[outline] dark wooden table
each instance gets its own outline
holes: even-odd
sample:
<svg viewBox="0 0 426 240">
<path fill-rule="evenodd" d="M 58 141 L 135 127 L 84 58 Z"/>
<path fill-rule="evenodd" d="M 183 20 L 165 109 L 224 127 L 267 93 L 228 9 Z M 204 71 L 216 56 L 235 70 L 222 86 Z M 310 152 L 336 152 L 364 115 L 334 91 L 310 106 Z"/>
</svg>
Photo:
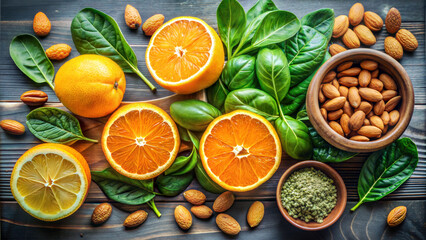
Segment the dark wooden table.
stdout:
<svg viewBox="0 0 426 240">
<path fill-rule="evenodd" d="M 414 85 L 416 103 L 413 118 L 404 135 L 411 138 L 417 144 L 420 161 L 412 177 L 397 190 L 385 198 L 377 202 L 364 204 L 353 214 L 349 210 L 358 200 L 356 188 L 360 168 L 368 155 L 364 154 L 343 163 L 331 164 L 342 176 L 348 188 L 348 203 L 344 214 L 337 223 L 328 229 L 316 232 L 308 232 L 297 229 L 284 220 L 278 210 L 275 199 L 275 190 L 279 177 L 294 161 L 285 156 L 279 169 L 271 179 L 256 190 L 236 195 L 238 199 L 228 213 L 236 218 L 242 227 L 242 232 L 235 238 L 242 239 L 415 239 L 426 239 L 426 133 L 425 118 L 426 110 L 425 7 L 424 0 L 370 0 L 362 2 L 367 10 L 376 12 L 384 19 L 389 8 L 393 6 L 400 10 L 402 17 L 402 27 L 412 31 L 419 41 L 419 48 L 412 54 L 405 54 L 401 62 L 406 69 Z M 131 31 L 125 25 L 123 16 L 125 5 L 129 3 L 138 8 L 144 20 L 156 13 L 163 13 L 167 20 L 180 16 L 193 16 L 201 18 L 216 29 L 216 11 L 219 1 L 205 0 L 190 0 L 96 1 L 82 0 L 70 1 L 48 0 L 1 0 L 0 32 L 0 119 L 15 119 L 24 123 L 25 117 L 31 109 L 19 101 L 21 94 L 27 90 L 38 89 L 45 91 L 49 96 L 49 106 L 62 107 L 54 93 L 47 85 L 37 85 L 21 73 L 10 58 L 8 48 L 13 36 L 24 33 L 33 34 L 32 21 L 35 14 L 39 11 L 46 13 L 52 23 L 52 31 L 48 37 L 40 39 L 45 49 L 54 44 L 66 43 L 73 47 L 70 58 L 78 56 L 71 38 L 70 27 L 71 21 L 78 11 L 85 7 L 93 7 L 105 12 L 115 18 L 128 41 L 135 51 L 139 61 L 139 68 L 146 76 L 150 76 L 145 64 L 144 57 L 149 39 L 142 34 L 141 30 Z M 166 198 L 157 197 L 156 202 L 163 215 L 160 219 L 145 206 L 141 207 L 149 212 L 149 218 L 142 226 L 133 230 L 125 230 L 122 224 L 128 213 L 116 204 L 111 217 L 108 222 L 100 227 L 95 227 L 90 224 L 90 216 L 96 204 L 108 201 L 96 184 L 92 184 L 86 202 L 78 211 L 68 218 L 52 223 L 39 221 L 24 212 L 14 200 L 9 187 L 10 174 L 16 161 L 27 149 L 41 143 L 27 131 L 23 136 L 11 136 L 0 130 L 0 173 L 1 239 L 184 239 L 208 239 L 227 238 L 216 226 L 213 218 L 206 220 L 195 219 L 192 227 L 188 232 L 180 231 L 173 218 L 173 210 L 179 203 L 189 207 L 182 197 Z M 276 0 L 276 5 L 281 9 L 292 11 L 299 17 L 319 8 L 334 8 L 336 16 L 347 13 L 354 1 L 340 0 L 312 0 L 282 1 Z M 134 74 L 126 74 L 127 86 L 124 101 L 145 101 L 173 94 L 159 86 L 157 94 L 152 94 L 140 79 Z M 107 163 L 101 152 L 100 145 L 82 142 L 72 145 L 84 154 L 92 170 L 100 170 L 106 167 Z M 247 209 L 254 200 L 261 200 L 265 205 L 266 214 L 262 223 L 255 229 L 250 229 L 245 221 Z M 400 204 L 408 207 L 407 219 L 399 227 L 392 229 L 386 226 L 386 218 L 389 211 Z M 99 139 L 105 119 L 80 119 L 85 135 Z M 389 34 L 383 30 L 377 34 L 377 42 L 372 48 L 383 51 L 384 38 Z M 243 7 L 247 10 L 256 0 L 241 0 Z M 211 206 L 216 194 L 207 194 L 208 200 L 207 205 Z M 201 189 L 195 180 L 188 188 Z M 66 61 L 54 62 L 56 71 Z"/>
</svg>

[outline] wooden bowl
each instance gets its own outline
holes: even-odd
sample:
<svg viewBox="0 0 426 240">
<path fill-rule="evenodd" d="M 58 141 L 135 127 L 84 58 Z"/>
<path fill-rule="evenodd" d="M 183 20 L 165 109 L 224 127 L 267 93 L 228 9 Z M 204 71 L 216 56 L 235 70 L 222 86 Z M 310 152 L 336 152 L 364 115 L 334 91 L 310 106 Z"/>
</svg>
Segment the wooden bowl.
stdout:
<svg viewBox="0 0 426 240">
<path fill-rule="evenodd" d="M 280 180 L 277 187 L 276 192 L 276 199 L 278 207 L 281 213 L 287 221 L 288 221 L 293 225 L 301 229 L 309 231 L 314 231 L 323 229 L 328 227 L 335 223 L 341 216 L 346 206 L 347 198 L 347 192 L 345 184 L 341 177 L 333 168 L 326 164 L 321 162 L 311 160 L 307 160 L 295 164 L 285 171 Z M 281 193 L 282 187 L 287 178 L 296 170 L 308 167 L 313 167 L 318 170 L 320 170 L 329 177 L 333 180 L 337 190 L 337 200 L 336 205 L 334 208 L 324 220 L 322 223 L 310 222 L 306 223 L 305 221 L 291 217 L 283 206 L 281 202 Z"/>
<path fill-rule="evenodd" d="M 340 149 L 351 152 L 371 152 L 376 151 L 385 147 L 400 137 L 407 127 L 412 117 L 414 106 L 414 93 L 411 81 L 407 73 L 401 64 L 388 55 L 379 51 L 371 49 L 352 49 L 338 54 L 334 56 L 321 66 L 312 80 L 307 91 L 306 106 L 309 118 L 313 126 L 323 139 L 332 145 Z M 379 139 L 367 142 L 363 142 L 350 140 L 338 134 L 330 127 L 322 116 L 320 110 L 318 98 L 320 86 L 323 78 L 330 70 L 334 69 L 340 64 L 346 61 L 350 61 L 359 62 L 366 59 L 375 61 L 379 63 L 379 68 L 385 72 L 392 76 L 398 86 L 399 95 L 402 97 L 399 108 L 400 116 L 399 122 L 383 136 Z"/>
</svg>

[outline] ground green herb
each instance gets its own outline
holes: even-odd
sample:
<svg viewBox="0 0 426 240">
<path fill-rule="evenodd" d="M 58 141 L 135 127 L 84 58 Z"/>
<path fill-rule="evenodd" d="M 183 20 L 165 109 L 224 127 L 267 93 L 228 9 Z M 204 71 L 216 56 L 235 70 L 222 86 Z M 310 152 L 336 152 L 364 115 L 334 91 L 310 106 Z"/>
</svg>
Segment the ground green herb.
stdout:
<svg viewBox="0 0 426 240">
<path fill-rule="evenodd" d="M 337 197 L 337 191 L 333 180 L 331 179 L 322 172 L 311 167 L 312 168 L 304 168 L 291 174 L 285 182 L 282 189 L 281 194 L 282 204 L 292 218 L 298 218 L 306 222 L 314 221 L 321 224 L 323 221 L 336 205 Z"/>
</svg>

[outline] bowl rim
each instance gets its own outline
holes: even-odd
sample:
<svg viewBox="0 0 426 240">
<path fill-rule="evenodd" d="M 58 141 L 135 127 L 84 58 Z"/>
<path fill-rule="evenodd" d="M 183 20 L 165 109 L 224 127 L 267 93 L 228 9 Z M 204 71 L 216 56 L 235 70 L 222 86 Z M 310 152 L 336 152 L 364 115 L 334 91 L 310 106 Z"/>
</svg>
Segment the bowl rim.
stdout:
<svg viewBox="0 0 426 240">
<path fill-rule="evenodd" d="M 327 61 L 320 67 L 310 83 L 307 93 L 306 102 L 306 110 L 313 126 L 320 136 L 333 146 L 346 151 L 355 152 L 371 152 L 379 150 L 385 147 L 399 138 L 408 126 L 411 120 L 414 109 L 414 92 L 412 83 L 406 71 L 400 63 L 388 55 L 377 50 L 363 48 L 365 49 L 351 49 L 335 55 Z M 354 141 L 340 135 L 333 130 L 331 128 L 324 119 L 321 114 L 318 100 L 318 93 L 322 79 L 326 73 L 336 67 L 340 62 L 351 61 L 351 58 L 358 55 L 367 55 L 369 60 L 380 59 L 386 62 L 389 66 L 395 69 L 394 72 L 398 74 L 405 86 L 400 86 L 399 81 L 396 81 L 400 88 L 400 95 L 406 95 L 402 100 L 404 106 L 399 107 L 405 109 L 404 114 L 401 114 L 398 123 L 389 132 L 379 139 L 367 142 Z M 390 75 L 394 77 L 392 73 Z"/>
<path fill-rule="evenodd" d="M 346 186 L 343 180 L 338 172 L 330 166 L 322 162 L 314 160 L 306 160 L 297 163 L 288 168 L 282 175 L 278 183 L 276 190 L 276 201 L 279 209 L 283 217 L 294 226 L 303 230 L 311 231 L 315 231 L 324 229 L 329 227 L 335 223 L 342 215 L 346 207 L 347 201 L 347 191 Z M 337 213 L 333 219 L 329 222 L 320 226 L 314 227 L 310 227 L 302 225 L 296 222 L 294 218 L 289 215 L 286 209 L 282 206 L 281 201 L 281 192 L 282 186 L 287 178 L 292 173 L 296 170 L 308 167 L 312 167 L 316 169 L 321 171 L 333 180 L 338 192 L 341 196 L 340 200 L 341 204 L 340 208 L 336 209 Z M 332 211 L 337 207 L 339 202 L 336 202 L 336 206 Z"/>
</svg>

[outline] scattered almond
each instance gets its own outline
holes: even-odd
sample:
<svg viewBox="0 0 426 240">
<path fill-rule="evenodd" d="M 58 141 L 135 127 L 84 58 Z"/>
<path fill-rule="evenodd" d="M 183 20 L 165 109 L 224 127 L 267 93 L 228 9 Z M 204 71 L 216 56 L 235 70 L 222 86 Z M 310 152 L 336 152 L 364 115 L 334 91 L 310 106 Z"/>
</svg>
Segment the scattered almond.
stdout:
<svg viewBox="0 0 426 240">
<path fill-rule="evenodd" d="M 51 23 L 47 16 L 42 12 L 38 12 L 35 16 L 33 22 L 33 29 L 36 35 L 41 37 L 46 36 L 50 33 L 51 27 Z"/>
<path fill-rule="evenodd" d="M 72 49 L 71 48 L 68 44 L 55 44 L 57 45 L 53 45 L 46 50 L 46 54 L 49 59 L 54 60 L 60 60 L 64 59 L 70 55 Z"/>
<path fill-rule="evenodd" d="M 216 212 L 224 212 L 230 208 L 233 204 L 235 199 L 235 197 L 233 193 L 229 191 L 226 191 L 217 197 L 213 204 L 213 210 Z"/>
<path fill-rule="evenodd" d="M 146 36 L 152 36 L 158 28 L 159 28 L 163 25 L 165 17 L 161 14 L 156 14 L 146 20 L 142 27 L 142 29 L 144 32 Z"/>
<path fill-rule="evenodd" d="M 127 227 L 128 228 L 134 228 L 144 223 L 146 220 L 148 216 L 148 214 L 146 211 L 142 210 L 137 210 L 129 215 L 125 220 L 123 224 L 123 226 Z"/>
<path fill-rule="evenodd" d="M 101 203 L 95 208 L 92 214 L 91 220 L 93 224 L 98 225 L 99 225 L 107 221 L 111 215 L 112 211 L 112 206 L 108 203 Z"/>
<path fill-rule="evenodd" d="M 382 29 L 383 25 L 383 21 L 381 17 L 377 14 L 373 12 L 369 11 L 368 11 L 364 13 L 364 22 L 367 27 L 372 31 L 379 31 Z"/>
<path fill-rule="evenodd" d="M 399 225 L 400 224 L 404 221 L 406 217 L 407 209 L 405 206 L 400 206 L 395 208 L 389 213 L 389 214 L 387 218 L 387 223 L 390 227 L 394 227 Z"/>
<path fill-rule="evenodd" d="M 403 56 L 403 49 L 401 44 L 393 37 L 389 37 L 391 36 L 385 38 L 384 47 L 386 53 L 392 57 L 397 60 L 400 60 Z"/>
<path fill-rule="evenodd" d="M 374 35 L 369 28 L 368 28 L 364 25 L 360 24 L 354 28 L 354 31 L 357 36 L 361 42 L 365 45 L 370 46 L 375 44 L 376 43 L 376 39 Z"/>
<path fill-rule="evenodd" d="M 193 189 L 189 190 L 188 190 L 183 193 L 184 198 L 190 203 L 194 205 L 203 205 L 206 200 L 206 196 L 200 191 Z"/>
<path fill-rule="evenodd" d="M 364 8 L 362 4 L 360 3 L 356 3 L 350 8 L 349 12 L 349 16 L 348 14 L 349 21 L 352 26 L 356 26 L 362 22 L 364 15 Z"/>
<path fill-rule="evenodd" d="M 188 230 L 192 225 L 192 218 L 191 214 L 184 206 L 180 205 L 178 205 L 175 209 L 174 213 L 175 219 L 179 227 L 184 230 Z"/>
<path fill-rule="evenodd" d="M 392 34 L 396 33 L 400 28 L 401 24 L 401 17 L 400 13 L 396 8 L 392 7 L 388 12 L 385 21 L 385 25 L 388 32 Z"/>
<path fill-rule="evenodd" d="M 205 205 L 198 205 L 200 206 L 195 206 L 191 207 L 191 211 L 197 218 L 204 219 L 210 218 L 212 216 L 213 212 L 210 208 Z"/>
<path fill-rule="evenodd" d="M 142 20 L 138 10 L 131 5 L 127 4 L 125 10 L 125 15 L 124 13 L 125 21 L 127 26 L 132 29 L 136 29 L 142 24 Z"/>
<path fill-rule="evenodd" d="M 48 100 L 48 96 L 45 92 L 38 90 L 30 90 L 28 91 L 23 93 L 20 98 L 22 102 L 29 106 L 40 106 L 44 105 L 47 101 Z"/>
<path fill-rule="evenodd" d="M 329 48 L 329 53 L 330 51 L 331 56 L 333 56 L 339 53 L 346 51 L 347 49 L 337 44 L 331 44 Z"/>
<path fill-rule="evenodd" d="M 250 207 L 247 214 L 247 221 L 250 227 L 254 228 L 255 227 L 259 225 L 262 220 L 264 216 L 264 207 L 263 203 L 259 201 L 255 201 Z"/>
<path fill-rule="evenodd" d="M 21 135 L 25 133 L 25 126 L 17 121 L 8 119 L 0 121 L 0 127 L 5 131 L 10 134 L 15 135 Z"/>
<path fill-rule="evenodd" d="M 332 35 L 333 38 L 338 38 L 342 36 L 347 30 L 349 26 L 349 21 L 347 16 L 345 15 L 341 15 L 335 18 L 335 20 Z"/>
<path fill-rule="evenodd" d="M 351 48 L 349 49 L 355 48 L 359 48 L 360 46 L 360 41 L 356 34 L 350 29 L 349 28 L 343 36 L 342 40 L 346 47 Z"/>
<path fill-rule="evenodd" d="M 402 46 L 405 51 L 407 51 L 411 52 L 416 50 L 418 46 L 418 42 L 415 36 L 409 31 L 405 29 L 400 29 L 396 34 L 396 38 Z"/>
<path fill-rule="evenodd" d="M 216 218 L 216 223 L 219 228 L 225 233 L 229 235 L 238 235 L 241 230 L 241 228 L 238 222 L 232 217 L 230 215 L 221 213 Z"/>
</svg>

